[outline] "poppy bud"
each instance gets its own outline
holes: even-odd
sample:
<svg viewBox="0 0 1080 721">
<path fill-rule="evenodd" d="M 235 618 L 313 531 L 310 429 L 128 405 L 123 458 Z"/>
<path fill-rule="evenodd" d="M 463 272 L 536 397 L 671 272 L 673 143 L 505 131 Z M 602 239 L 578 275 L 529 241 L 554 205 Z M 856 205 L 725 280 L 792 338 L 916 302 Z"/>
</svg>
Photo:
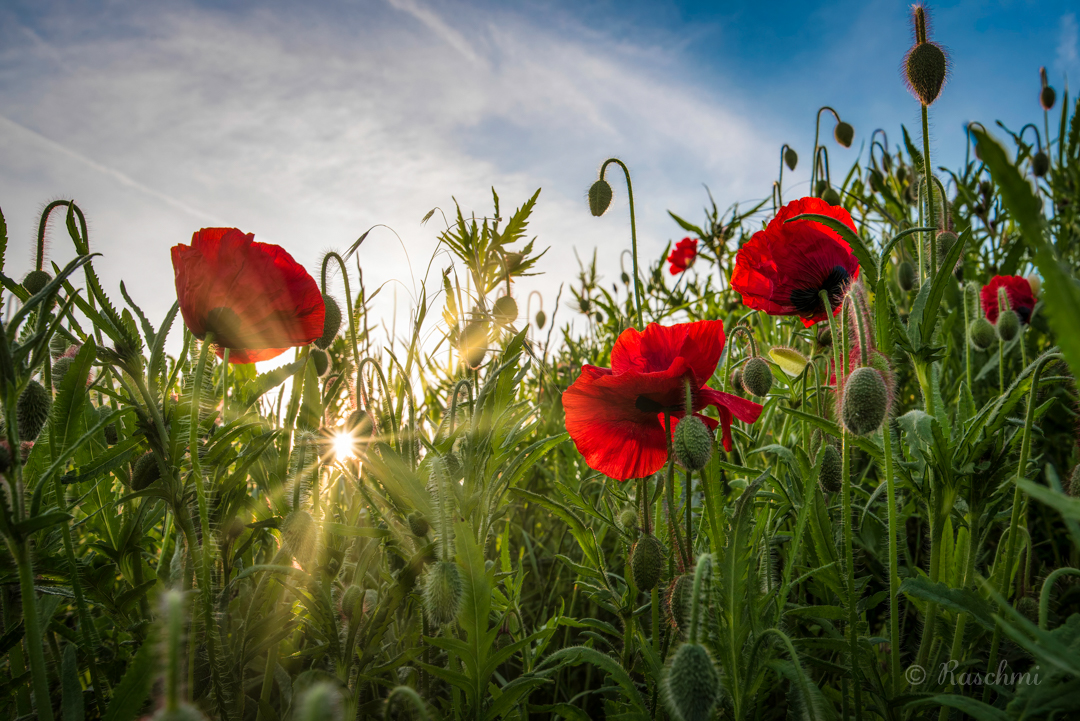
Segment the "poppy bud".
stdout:
<svg viewBox="0 0 1080 721">
<path fill-rule="evenodd" d="M 706 721 L 713 717 L 713 711 L 721 695 L 721 682 L 719 674 L 708 651 L 703 645 L 696 643 L 684 643 L 675 651 L 663 684 L 665 702 L 673 718 L 683 721 Z"/>
<path fill-rule="evenodd" d="M 815 184 L 815 195 L 818 197 L 822 197 L 823 194 L 828 187 L 828 182 L 824 179 L 819 179 Z"/>
<path fill-rule="evenodd" d="M 835 206 L 839 206 L 841 203 L 841 199 L 839 194 L 835 189 L 830 186 L 824 190 L 824 191 L 821 195 L 822 200 L 823 200 L 830 205 Z"/>
<path fill-rule="evenodd" d="M 454 620 L 458 614 L 463 590 L 463 584 L 459 570 L 455 563 L 448 561 L 438 561 L 430 566 L 424 578 L 423 593 L 424 606 L 430 621 L 437 626 L 442 626 Z"/>
<path fill-rule="evenodd" d="M 341 698 L 334 686 L 327 682 L 319 682 L 311 685 L 300 700 L 298 712 L 292 717 L 296 721 L 341 721 L 342 717 Z"/>
<path fill-rule="evenodd" d="M 733 391 L 740 394 L 746 392 L 743 383 L 742 371 L 741 367 L 737 367 L 731 371 L 730 383 Z"/>
<path fill-rule="evenodd" d="M 463 476 L 464 467 L 460 458 L 457 453 L 450 452 L 442 457 L 445 463 L 445 467 L 448 478 L 453 481 L 460 480 Z"/>
<path fill-rule="evenodd" d="M 798 162 L 798 154 L 791 148 L 789 147 L 784 150 L 784 162 L 791 171 L 795 170 Z"/>
<path fill-rule="evenodd" d="M 411 532 L 418 537 L 423 537 L 427 535 L 431 526 L 423 514 L 415 511 L 407 515 L 407 521 Z"/>
<path fill-rule="evenodd" d="M 759 357 L 754 357 L 747 362 L 743 370 L 742 381 L 744 388 L 751 394 L 762 397 L 767 395 L 771 389 L 773 382 L 772 374 L 767 362 Z"/>
<path fill-rule="evenodd" d="M 73 359 L 66 357 L 61 357 L 54 362 L 51 369 L 51 379 L 54 390 L 59 388 L 64 376 L 70 368 Z"/>
<path fill-rule="evenodd" d="M 1026 277 L 1031 288 L 1031 291 L 1034 296 L 1039 296 L 1041 293 L 1041 278 L 1034 274 L 1032 274 Z"/>
<path fill-rule="evenodd" d="M 970 324 L 968 331 L 968 339 L 973 349 L 980 351 L 985 351 L 993 345 L 995 338 L 995 330 L 993 325 L 984 317 L 979 317 Z"/>
<path fill-rule="evenodd" d="M 621 279 L 625 286 L 630 284 L 630 277 L 624 270 L 621 274 Z"/>
<path fill-rule="evenodd" d="M 679 630 L 683 630 L 689 625 L 690 607 L 690 601 L 693 594 L 693 583 L 694 579 L 692 574 L 685 574 L 677 577 L 670 583 L 666 596 L 667 608 L 670 621 L 673 627 Z"/>
<path fill-rule="evenodd" d="M 55 333 L 50 340 L 50 351 L 53 357 L 56 358 L 62 356 L 69 347 L 69 343 L 66 337 L 61 334 Z"/>
<path fill-rule="evenodd" d="M 599 217 L 603 215 L 610 206 L 612 199 L 612 189 L 609 183 L 605 179 L 600 179 L 593 183 L 589 190 L 588 195 L 590 211 L 595 217 Z"/>
<path fill-rule="evenodd" d="M 673 445 L 677 459 L 689 470 L 700 470 L 706 465 L 711 456 L 713 447 L 713 434 L 700 419 L 692 415 L 682 417 L 676 426 L 674 434 Z"/>
<path fill-rule="evenodd" d="M 897 179 L 902 183 L 906 182 L 907 176 L 907 167 L 904 165 L 900 165 L 897 170 L 896 175 Z"/>
<path fill-rule="evenodd" d="M 1048 172 L 1050 163 L 1049 158 L 1045 152 L 1039 149 L 1032 158 L 1032 166 L 1033 174 L 1037 177 L 1044 177 Z"/>
<path fill-rule="evenodd" d="M 650 591 L 659 583 L 663 564 L 664 548 L 660 541 L 654 536 L 650 534 L 643 536 L 632 545 L 630 555 L 630 567 L 634 583 L 640 591 Z"/>
<path fill-rule="evenodd" d="M 52 403 L 52 396 L 37 380 L 30 380 L 29 384 L 20 395 L 17 402 L 16 411 L 17 425 L 19 436 L 22 441 L 34 441 L 41 432 L 48 419 Z"/>
<path fill-rule="evenodd" d="M 938 98 L 947 74 L 947 58 L 943 50 L 936 43 L 926 42 L 915 45 L 909 52 L 905 60 L 906 76 L 910 91 L 924 106 L 929 106 Z"/>
<path fill-rule="evenodd" d="M 458 349 L 463 361 L 472 369 L 478 369 L 482 363 L 487 350 L 488 336 L 488 327 L 483 321 L 475 320 L 466 324 L 462 330 L 459 338 Z"/>
<path fill-rule="evenodd" d="M 817 331 L 816 338 L 818 345 L 822 347 L 831 347 L 832 343 L 832 332 L 830 326 L 826 323 L 819 324 Z"/>
<path fill-rule="evenodd" d="M 342 321 L 342 316 L 340 308 L 335 300 L 330 295 L 322 294 L 325 310 L 324 317 L 323 332 L 321 337 L 314 341 L 315 345 L 321 349 L 326 349 L 331 345 L 340 329 Z"/>
<path fill-rule="evenodd" d="M 1080 498 L 1080 463 L 1073 470 L 1066 490 L 1069 495 L 1075 498 Z"/>
<path fill-rule="evenodd" d="M 834 133 L 835 140 L 842 146 L 846 148 L 850 148 L 853 140 L 854 130 L 852 126 L 847 122 L 841 121 L 835 126 Z"/>
<path fill-rule="evenodd" d="M 1048 111 L 1053 108 L 1056 98 L 1056 94 L 1053 88 L 1049 86 L 1045 67 L 1040 67 L 1040 73 L 1041 89 L 1039 99 L 1040 105 L 1044 111 Z"/>
<path fill-rule="evenodd" d="M 315 348 L 308 353 L 312 361 L 317 374 L 320 377 L 325 376 L 330 366 L 330 360 L 328 354 L 323 349 Z"/>
<path fill-rule="evenodd" d="M 881 193 L 884 191 L 885 186 L 884 181 L 884 177 L 881 172 L 876 169 L 871 169 L 869 175 L 869 185 L 874 192 Z"/>
<path fill-rule="evenodd" d="M 947 230 L 937 232 L 936 241 L 937 239 L 939 258 L 941 258 L 948 254 L 959 237 L 954 232 Z"/>
<path fill-rule="evenodd" d="M 43 290 L 48 283 L 52 280 L 52 276 L 43 270 L 34 270 L 27 274 L 22 285 L 29 293 L 32 296 Z"/>
<path fill-rule="evenodd" d="M 991 196 L 993 191 L 993 187 L 992 183 L 988 180 L 982 180 L 979 185 L 979 190 L 981 194 L 985 197 Z"/>
<path fill-rule="evenodd" d="M 513 322 L 518 318 L 518 305 L 512 296 L 505 295 L 498 298 L 493 305 L 493 315 L 496 321 L 502 325 L 508 325 Z"/>
<path fill-rule="evenodd" d="M 819 484 L 824 492 L 837 493 L 842 487 L 842 460 L 839 453 L 834 445 L 826 442 L 822 449 L 824 456 L 819 477 Z"/>
<path fill-rule="evenodd" d="M 886 153 L 881 158 L 882 165 L 887 174 L 888 173 L 891 172 L 891 168 L 892 164 L 891 156 Z"/>
<path fill-rule="evenodd" d="M 109 423 L 103 430 L 107 445 L 115 445 L 119 440 L 117 427 L 115 423 Z M 111 413 L 113 409 L 107 406 L 101 406 L 97 409 L 101 419 L 103 420 Z"/>
<path fill-rule="evenodd" d="M 896 278 L 898 286 L 905 292 L 911 291 L 915 284 L 915 272 L 914 265 L 909 261 L 904 260 L 897 267 Z"/>
<path fill-rule="evenodd" d="M 353 622 L 358 620 L 362 617 L 363 607 L 363 589 L 355 584 L 351 584 L 346 590 L 341 598 L 341 610 L 342 614 L 348 621 Z"/>
<path fill-rule="evenodd" d="M 1029 621 L 1034 624 L 1038 624 L 1039 610 L 1039 603 L 1033 596 L 1023 596 L 1017 603 L 1016 610 Z"/>
<path fill-rule="evenodd" d="M 281 534 L 284 548 L 295 557 L 301 561 L 308 556 L 314 545 L 317 530 L 314 519 L 306 510 L 294 510 L 287 515 L 282 525 Z"/>
<path fill-rule="evenodd" d="M 536 314 L 535 318 L 535 322 L 538 329 L 542 329 L 546 323 L 546 315 L 543 310 L 539 310 Z"/>
<path fill-rule="evenodd" d="M 796 377 L 802 373 L 808 361 L 805 355 L 793 348 L 778 346 L 770 349 L 768 354 L 773 361 L 790 377 Z"/>
<path fill-rule="evenodd" d="M 638 529 L 638 516 L 636 511 L 632 508 L 624 508 L 619 514 L 617 521 L 618 525 L 623 529 L 629 531 Z"/>
<path fill-rule="evenodd" d="M 140 491 L 145 489 L 161 478 L 160 468 L 157 463 L 153 451 L 144 454 L 137 459 L 133 466 L 131 486 L 134 491 Z"/>
<path fill-rule="evenodd" d="M 997 334 L 1000 340 L 1007 342 L 1015 338 L 1019 331 L 1020 327 L 1019 317 L 1015 311 L 1011 310 L 1005 310 L 999 313 L 996 328 Z"/>
<path fill-rule="evenodd" d="M 865 367 L 856 368 L 848 377 L 843 391 L 842 408 L 842 419 L 847 430 L 857 436 L 867 436 L 880 428 L 887 412 L 889 400 L 887 386 L 881 374 L 873 368 Z"/>
</svg>

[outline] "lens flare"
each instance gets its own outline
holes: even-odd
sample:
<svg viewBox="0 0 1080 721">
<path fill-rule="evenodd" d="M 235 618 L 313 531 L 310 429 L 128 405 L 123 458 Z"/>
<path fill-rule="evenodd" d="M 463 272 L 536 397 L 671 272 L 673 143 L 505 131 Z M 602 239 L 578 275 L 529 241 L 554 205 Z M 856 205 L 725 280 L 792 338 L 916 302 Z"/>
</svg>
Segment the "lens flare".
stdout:
<svg viewBox="0 0 1080 721">
<path fill-rule="evenodd" d="M 354 440 L 351 434 L 347 432 L 340 432 L 333 437 L 333 448 L 336 460 L 340 461 L 355 457 L 355 445 Z"/>
</svg>

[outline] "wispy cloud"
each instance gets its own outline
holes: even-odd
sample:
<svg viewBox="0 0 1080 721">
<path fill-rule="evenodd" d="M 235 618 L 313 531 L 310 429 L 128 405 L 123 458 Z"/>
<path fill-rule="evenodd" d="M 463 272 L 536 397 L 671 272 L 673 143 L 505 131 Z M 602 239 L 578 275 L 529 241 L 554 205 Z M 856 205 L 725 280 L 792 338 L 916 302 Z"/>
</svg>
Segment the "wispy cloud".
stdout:
<svg viewBox="0 0 1080 721">
<path fill-rule="evenodd" d="M 1071 68 L 1076 68 L 1080 63 L 1080 27 L 1078 27 L 1077 17 L 1075 13 L 1069 13 L 1061 16 L 1059 42 L 1057 50 L 1057 62 L 1060 70 L 1065 71 Z"/>
</svg>

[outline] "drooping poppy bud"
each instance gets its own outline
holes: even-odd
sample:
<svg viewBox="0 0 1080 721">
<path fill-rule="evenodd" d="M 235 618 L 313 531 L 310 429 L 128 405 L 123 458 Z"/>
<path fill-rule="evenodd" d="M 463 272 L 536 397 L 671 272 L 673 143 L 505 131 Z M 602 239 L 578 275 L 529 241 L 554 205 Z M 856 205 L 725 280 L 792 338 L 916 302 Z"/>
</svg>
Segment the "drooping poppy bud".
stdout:
<svg viewBox="0 0 1080 721">
<path fill-rule="evenodd" d="M 831 443 L 825 443 L 821 451 L 824 455 L 818 482 L 824 491 L 831 493 L 839 492 L 842 486 L 842 460 L 835 446 Z"/>
<path fill-rule="evenodd" d="M 483 362 L 489 340 L 487 324 L 481 320 L 473 320 L 466 324 L 460 333 L 458 345 L 458 351 L 465 363 L 472 369 L 478 369 Z"/>
<path fill-rule="evenodd" d="M 838 192 L 833 187 L 828 186 L 821 195 L 822 200 L 832 206 L 841 206 L 841 198 Z"/>
<path fill-rule="evenodd" d="M 61 357 L 54 362 L 51 369 L 51 379 L 54 390 L 58 389 L 64 377 L 70 368 L 72 363 L 72 359 L 68 357 Z"/>
<path fill-rule="evenodd" d="M 834 137 L 837 142 L 845 148 L 850 148 L 854 137 L 854 129 L 849 123 L 842 121 L 837 123 L 834 129 Z"/>
<path fill-rule="evenodd" d="M 925 8 L 917 4 L 913 9 L 913 22 L 915 30 L 916 42 L 905 56 L 904 63 L 905 80 L 909 90 L 925 106 L 930 106 L 938 97 L 948 75 L 948 58 L 943 49 L 937 44 L 928 40 L 927 18 Z"/>
<path fill-rule="evenodd" d="M 519 312 L 517 303 L 513 297 L 509 295 L 505 295 L 498 298 L 494 303 L 492 312 L 495 319 L 498 323 L 505 326 L 514 322 L 518 317 Z"/>
<path fill-rule="evenodd" d="M 332 344 L 340 329 L 342 321 L 342 316 L 340 308 L 335 299 L 328 295 L 322 294 L 325 310 L 322 335 L 314 341 L 315 345 L 320 349 L 326 349 Z"/>
<path fill-rule="evenodd" d="M 536 314 L 535 319 L 536 325 L 538 329 L 543 329 L 546 323 L 546 315 L 543 310 L 539 310 Z"/>
<path fill-rule="evenodd" d="M 588 196 L 590 211 L 595 217 L 599 217 L 603 215 L 611 205 L 613 195 L 611 185 L 604 179 L 598 179 L 589 189 Z"/>
<path fill-rule="evenodd" d="M 1040 73 L 1041 89 L 1039 99 L 1040 105 L 1044 111 L 1049 111 L 1055 105 L 1056 95 L 1054 88 L 1048 85 L 1047 75 L 1045 67 L 1040 67 Z"/>
<path fill-rule="evenodd" d="M 815 184 L 815 196 L 822 197 L 824 193 L 829 186 L 827 181 L 824 179 L 818 179 Z"/>
<path fill-rule="evenodd" d="M 140 491 L 147 488 L 161 478 L 160 468 L 152 451 L 150 451 L 139 457 L 133 465 L 131 486 L 134 491 Z"/>
<path fill-rule="evenodd" d="M 42 270 L 34 270 L 27 274 L 23 281 L 23 286 L 29 293 L 32 296 L 43 290 L 48 283 L 52 280 L 52 276 L 48 273 Z"/>
<path fill-rule="evenodd" d="M 32 441 L 37 439 L 48 419 L 52 404 L 51 394 L 37 380 L 30 380 L 28 384 L 17 400 L 16 413 L 18 433 L 21 441 Z"/>
<path fill-rule="evenodd" d="M 708 721 L 712 716 L 721 694 L 721 678 L 707 649 L 701 644 L 688 642 L 681 645 L 674 654 L 664 681 L 664 699 L 672 717 L 681 721 Z"/>
<path fill-rule="evenodd" d="M 1023 596 L 1017 603 L 1016 610 L 1033 624 L 1037 624 L 1039 616 L 1039 603 L 1033 596 Z"/>
<path fill-rule="evenodd" d="M 742 379 L 743 386 L 749 393 L 761 397 L 768 395 L 773 383 L 773 377 L 767 362 L 759 357 L 754 357 L 747 362 L 743 370 Z"/>
<path fill-rule="evenodd" d="M 968 329 L 968 339 L 973 349 L 980 351 L 985 351 L 993 345 L 996 335 L 994 326 L 984 317 L 980 317 L 973 320 Z"/>
<path fill-rule="evenodd" d="M 915 271 L 914 264 L 905 260 L 900 263 L 897 267 L 896 278 L 898 286 L 905 292 L 911 291 L 915 284 Z"/>
<path fill-rule="evenodd" d="M 942 258 L 950 252 L 953 246 L 957 242 L 958 237 L 954 231 L 944 230 L 937 233 L 937 241 L 939 258 Z"/>
<path fill-rule="evenodd" d="M 635 531 L 638 527 L 638 513 L 632 508 L 624 508 L 619 514 L 617 521 L 620 528 L 629 531 Z"/>
<path fill-rule="evenodd" d="M 1033 174 L 1037 177 L 1044 177 L 1049 170 L 1050 162 L 1048 155 L 1044 151 L 1039 150 L 1032 157 L 1032 168 Z"/>
<path fill-rule="evenodd" d="M 731 371 L 730 384 L 734 392 L 740 394 L 746 392 L 743 383 L 742 367 L 737 367 Z"/>
<path fill-rule="evenodd" d="M 109 423 L 103 430 L 107 445 L 115 445 L 119 440 L 117 427 L 115 423 Z M 103 405 L 97 408 L 100 417 L 103 421 L 112 411 L 112 408 Z"/>
<path fill-rule="evenodd" d="M 816 333 L 816 340 L 818 345 L 824 348 L 832 347 L 832 332 L 830 326 L 827 324 L 820 324 Z"/>
<path fill-rule="evenodd" d="M 316 348 L 310 350 L 309 355 L 312 361 L 318 377 L 324 377 L 328 372 L 330 365 L 329 355 L 322 349 Z"/>
<path fill-rule="evenodd" d="M 448 561 L 438 561 L 430 566 L 424 578 L 423 591 L 424 607 L 430 621 L 438 627 L 452 622 L 458 614 L 463 590 L 463 583 L 459 569 L 455 563 Z"/>
<path fill-rule="evenodd" d="M 309 687 L 300 699 L 298 705 L 298 709 L 294 717 L 295 721 L 341 721 L 343 713 L 340 694 L 334 686 L 327 682 L 317 682 Z"/>
<path fill-rule="evenodd" d="M 642 591 L 650 591 L 655 588 L 660 578 L 663 564 L 664 548 L 661 542 L 654 536 L 649 534 L 643 536 L 631 546 L 630 559 L 630 567 L 635 585 Z"/>
<path fill-rule="evenodd" d="M 863 366 L 852 371 L 845 383 L 842 400 L 842 420 L 848 431 L 858 436 L 867 436 L 880 428 L 888 409 L 889 400 L 888 389 L 882 376 L 876 369 Z"/>
<path fill-rule="evenodd" d="M 712 433 L 698 417 L 691 415 L 680 419 L 674 431 L 673 446 L 676 456 L 683 466 L 690 470 L 700 470 L 707 464 L 712 454 L 714 437 Z"/>
<path fill-rule="evenodd" d="M 785 149 L 784 156 L 784 162 L 791 171 L 795 170 L 798 162 L 798 156 L 795 150 L 789 147 Z"/>
</svg>

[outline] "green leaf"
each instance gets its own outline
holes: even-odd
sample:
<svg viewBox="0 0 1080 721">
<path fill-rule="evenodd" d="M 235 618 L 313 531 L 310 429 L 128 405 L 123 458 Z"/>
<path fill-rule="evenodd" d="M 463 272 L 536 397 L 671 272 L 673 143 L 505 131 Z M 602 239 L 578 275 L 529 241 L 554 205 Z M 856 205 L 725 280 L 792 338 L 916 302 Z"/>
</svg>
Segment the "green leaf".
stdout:
<svg viewBox="0 0 1080 721">
<path fill-rule="evenodd" d="M 1080 520 L 1080 499 L 1071 497 L 1065 494 L 1027 480 L 1019 480 L 1020 489 L 1035 499 L 1055 509 L 1066 518 L 1073 520 Z"/>
<path fill-rule="evenodd" d="M 584 663 L 588 663 L 607 673 L 611 678 L 622 690 L 624 698 L 631 703 L 635 712 L 634 718 L 649 718 L 645 701 L 637 686 L 623 667 L 613 658 L 594 649 L 582 646 L 573 646 L 556 652 L 549 656 L 541 663 L 539 667 L 557 666 L 576 666 Z"/>
<path fill-rule="evenodd" d="M 88 338 L 72 361 L 60 385 L 50 420 L 50 442 L 56 453 L 63 453 L 73 441 L 79 437 L 85 429 L 82 410 L 88 399 L 86 388 L 89 373 L 96 356 L 96 347 L 93 338 Z"/>
<path fill-rule="evenodd" d="M 1003 711 L 969 696 L 964 696 L 957 694 L 939 694 L 931 697 L 917 699 L 906 704 L 904 708 L 909 708 L 921 706 L 928 706 L 939 707 L 944 706 L 954 708 L 980 721 L 1009 721 L 1013 718 Z"/>
<path fill-rule="evenodd" d="M 149 640 L 144 642 L 128 665 L 120 684 L 114 688 L 112 699 L 102 721 L 133 721 L 144 706 L 150 691 L 154 665 L 153 660 L 153 648 L 155 644 Z"/>
<path fill-rule="evenodd" d="M 950 588 L 942 583 L 934 583 L 922 576 L 908 577 L 901 583 L 900 592 L 934 603 L 956 613 L 967 613 L 982 626 L 989 630 L 993 630 L 995 625 L 990 605 L 978 595 L 968 590 Z"/>
<path fill-rule="evenodd" d="M 701 228 L 686 221 L 669 210 L 668 212 L 671 217 L 683 230 L 696 234 L 700 238 L 704 238 L 708 236 Z"/>
<path fill-rule="evenodd" d="M 61 680 L 62 704 L 62 721 L 83 721 L 85 714 L 81 683 L 78 671 L 75 646 L 69 643 L 64 649 L 62 656 Z"/>
<path fill-rule="evenodd" d="M 24 538 L 29 535 L 35 532 L 69 520 L 72 518 L 71 514 L 60 511 L 53 511 L 38 515 L 13 525 L 13 530 L 17 535 Z"/>
</svg>

